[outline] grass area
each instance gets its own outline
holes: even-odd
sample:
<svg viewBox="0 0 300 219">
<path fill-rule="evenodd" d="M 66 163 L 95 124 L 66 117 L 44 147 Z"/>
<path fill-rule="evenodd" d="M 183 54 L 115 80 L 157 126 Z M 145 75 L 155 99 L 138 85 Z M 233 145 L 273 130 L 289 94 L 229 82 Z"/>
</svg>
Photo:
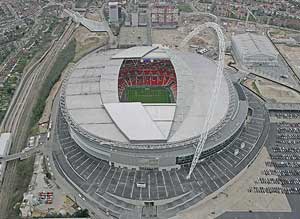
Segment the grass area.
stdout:
<svg viewBox="0 0 300 219">
<path fill-rule="evenodd" d="M 46 100 L 53 86 L 59 79 L 62 73 L 69 63 L 73 61 L 75 54 L 76 42 L 73 38 L 68 45 L 60 52 L 50 72 L 43 84 L 42 89 L 36 103 L 32 114 L 31 121 L 31 127 L 33 127 L 39 120 L 42 115 L 44 108 L 45 108 Z"/>
<path fill-rule="evenodd" d="M 173 100 L 171 92 L 167 88 L 161 87 L 127 87 L 126 91 L 125 92 L 127 102 L 133 102 L 152 103 L 169 103 L 174 102 L 171 100 Z"/>
<path fill-rule="evenodd" d="M 177 6 L 178 10 L 181 12 L 187 12 L 188 13 L 193 11 L 191 7 L 188 3 L 179 3 Z"/>
</svg>

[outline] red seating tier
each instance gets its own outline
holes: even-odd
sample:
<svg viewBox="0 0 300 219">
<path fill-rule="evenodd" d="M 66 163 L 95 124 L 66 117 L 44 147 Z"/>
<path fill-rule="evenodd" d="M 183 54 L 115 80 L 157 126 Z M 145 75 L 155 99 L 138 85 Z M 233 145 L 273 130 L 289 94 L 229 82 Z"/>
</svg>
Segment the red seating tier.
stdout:
<svg viewBox="0 0 300 219">
<path fill-rule="evenodd" d="M 153 86 L 168 87 L 172 90 L 175 101 L 177 94 L 177 87 L 176 76 L 174 68 L 170 60 L 154 60 L 143 62 L 140 60 L 131 60 L 127 59 L 129 60 L 124 60 L 120 69 L 118 83 L 118 89 L 119 98 L 121 98 L 127 86 Z"/>
</svg>

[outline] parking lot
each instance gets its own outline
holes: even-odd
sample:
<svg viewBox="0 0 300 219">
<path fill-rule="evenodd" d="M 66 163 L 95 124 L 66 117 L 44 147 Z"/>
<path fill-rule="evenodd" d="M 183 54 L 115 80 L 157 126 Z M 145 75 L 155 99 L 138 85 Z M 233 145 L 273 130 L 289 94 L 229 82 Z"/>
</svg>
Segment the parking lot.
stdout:
<svg viewBox="0 0 300 219">
<path fill-rule="evenodd" d="M 281 118 L 286 120 L 284 121 L 271 124 L 270 141 L 268 145 L 268 149 L 270 156 L 270 160 L 265 161 L 265 168 L 262 172 L 262 177 L 258 177 L 255 181 L 255 186 L 249 188 L 248 192 L 263 193 L 294 194 L 300 194 L 300 130 L 300 122 L 296 122 L 295 119 L 300 117 L 300 112 L 296 111 L 271 111 L 270 116 L 276 118 L 279 122 Z"/>
</svg>

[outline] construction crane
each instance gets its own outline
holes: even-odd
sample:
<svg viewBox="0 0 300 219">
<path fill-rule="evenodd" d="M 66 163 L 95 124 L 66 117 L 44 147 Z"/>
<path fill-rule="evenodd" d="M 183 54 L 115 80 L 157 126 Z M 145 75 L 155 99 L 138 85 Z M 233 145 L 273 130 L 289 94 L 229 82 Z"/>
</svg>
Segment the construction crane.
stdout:
<svg viewBox="0 0 300 219">
<path fill-rule="evenodd" d="M 222 80 L 224 66 L 225 46 L 225 41 L 223 33 L 220 27 L 217 23 L 211 22 L 207 22 L 197 27 L 190 33 L 184 39 L 180 44 L 180 48 L 185 47 L 188 42 L 195 36 L 207 28 L 212 28 L 216 33 L 218 38 L 219 46 L 219 55 L 217 69 L 216 78 L 214 82 L 212 97 L 210 101 L 209 106 L 203 127 L 202 128 L 200 137 L 199 137 L 197 145 L 195 150 L 194 155 L 189 172 L 186 179 L 189 179 L 198 161 L 203 150 L 204 145 L 207 139 L 209 130 L 209 124 L 214 115 L 215 110 L 219 95 L 219 92 Z"/>
</svg>

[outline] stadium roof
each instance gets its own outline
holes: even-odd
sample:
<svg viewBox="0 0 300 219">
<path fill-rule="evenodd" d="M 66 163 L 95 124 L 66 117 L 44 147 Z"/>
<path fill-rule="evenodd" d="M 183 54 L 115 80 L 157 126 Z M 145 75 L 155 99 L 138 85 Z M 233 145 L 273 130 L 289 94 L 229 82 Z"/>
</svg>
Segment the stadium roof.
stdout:
<svg viewBox="0 0 300 219">
<path fill-rule="evenodd" d="M 177 51 L 151 47 L 138 47 L 125 50 L 118 49 L 92 53 L 85 57 L 76 64 L 66 83 L 64 83 L 65 106 L 73 122 L 82 128 L 87 132 L 102 139 L 109 139 L 122 142 L 156 140 L 165 140 L 169 142 L 179 141 L 201 135 L 203 126 L 208 110 L 215 79 L 217 66 L 213 61 L 206 58 L 195 53 L 184 53 Z M 141 104 L 127 105 L 122 111 L 124 105 L 120 105 L 118 94 L 118 74 L 124 57 L 151 57 L 155 59 L 157 53 L 159 59 L 162 55 L 170 58 L 173 63 L 177 79 L 177 100 L 176 104 Z M 218 125 L 226 116 L 229 106 L 229 92 L 227 82 L 223 76 L 215 114 L 209 125 L 210 129 Z M 131 124 L 125 125 L 129 120 Z M 137 117 L 140 121 L 134 121 Z M 111 57 L 118 57 L 117 59 Z"/>
<path fill-rule="evenodd" d="M 149 140 L 153 141 L 160 140 L 167 140 L 167 138 L 164 134 L 155 123 L 148 112 L 149 110 L 157 120 L 166 119 L 170 120 L 170 116 L 172 120 L 172 116 L 170 114 L 169 108 L 165 108 L 167 111 L 160 114 L 163 110 L 158 108 L 153 107 L 148 107 L 148 110 L 145 109 L 141 103 L 112 103 L 108 104 L 104 104 L 105 108 L 112 119 L 124 135 L 131 141 L 136 141 Z"/>
<path fill-rule="evenodd" d="M 250 33 L 244 33 L 246 34 L 241 34 L 233 36 L 232 39 L 236 46 L 242 56 L 255 56 L 263 54 L 263 55 L 272 56 L 277 56 L 278 52 L 274 47 L 270 41 L 266 36 Z"/>
<path fill-rule="evenodd" d="M 141 58 L 146 55 L 153 51 L 153 50 L 157 49 L 157 47 L 147 46 L 140 46 L 136 47 L 132 47 L 128 49 L 121 51 L 118 53 L 112 56 L 112 59 L 116 59 L 133 58 Z"/>
</svg>

